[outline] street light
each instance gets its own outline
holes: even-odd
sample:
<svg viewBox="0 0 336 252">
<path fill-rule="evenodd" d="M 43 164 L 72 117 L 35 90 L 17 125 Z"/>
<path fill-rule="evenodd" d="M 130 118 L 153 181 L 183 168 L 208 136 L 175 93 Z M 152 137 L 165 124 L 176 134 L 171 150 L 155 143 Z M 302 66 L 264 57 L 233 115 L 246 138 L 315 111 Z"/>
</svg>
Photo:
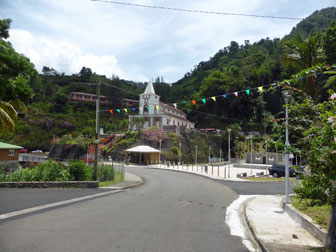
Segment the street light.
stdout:
<svg viewBox="0 0 336 252">
<path fill-rule="evenodd" d="M 251 141 L 251 145 L 250 150 L 251 148 L 250 155 L 250 163 L 251 165 L 250 164 L 251 168 L 251 176 L 252 174 L 252 155 L 253 147 L 252 149 L 253 144 L 252 137 L 253 139 L 253 135 L 251 135 L 246 139 L 250 139 Z"/>
<path fill-rule="evenodd" d="M 195 160 L 195 164 L 197 164 L 197 150 L 198 146 L 196 144 L 196 151 Z"/>
<path fill-rule="evenodd" d="M 210 148 L 209 146 L 208 157 L 208 162 L 210 165 Z"/>
<path fill-rule="evenodd" d="M 179 165 L 181 165 L 181 143 L 179 143 Z"/>
<path fill-rule="evenodd" d="M 160 138 L 160 146 L 159 150 L 160 148 L 159 157 L 159 167 L 161 167 L 161 144 L 162 140 Z"/>
<path fill-rule="evenodd" d="M 285 178 L 286 176 L 285 185 L 285 203 L 288 204 L 290 203 L 289 196 L 289 159 L 288 148 L 289 144 L 288 137 L 288 106 L 289 100 L 291 96 L 291 90 L 283 90 L 282 93 L 283 94 L 286 105 L 286 111 L 285 109 L 286 119 L 286 131 L 285 150 Z"/>
<path fill-rule="evenodd" d="M 228 173 L 228 177 L 230 177 L 230 166 L 231 162 L 230 151 L 230 134 L 232 129 L 230 128 L 227 129 L 228 133 L 228 158 L 229 166 Z"/>
</svg>

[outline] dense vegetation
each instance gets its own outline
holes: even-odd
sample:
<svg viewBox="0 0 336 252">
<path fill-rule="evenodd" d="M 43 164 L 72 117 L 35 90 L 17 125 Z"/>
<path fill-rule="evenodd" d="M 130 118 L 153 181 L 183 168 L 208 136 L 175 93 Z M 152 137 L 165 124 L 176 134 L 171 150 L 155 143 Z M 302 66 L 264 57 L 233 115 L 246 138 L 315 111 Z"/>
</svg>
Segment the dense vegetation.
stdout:
<svg viewBox="0 0 336 252">
<path fill-rule="evenodd" d="M 96 93 L 95 83 L 99 80 L 101 84 L 101 94 L 107 96 L 112 103 L 101 107 L 101 127 L 108 132 L 124 131 L 128 126 L 128 117 L 124 114 L 118 114 L 110 115 L 109 109 L 123 107 L 122 98 L 138 99 L 137 95 L 143 91 L 145 84 L 122 80 L 114 75 L 110 77 L 97 75 L 89 68 L 83 67 L 79 73 L 68 76 L 46 66 L 42 70 L 42 74 L 38 75 L 27 58 L 16 53 L 8 42 L 0 41 L 13 51 L 9 52 L 17 57 L 10 73 L 6 70 L 10 66 L 0 65 L 1 81 L 6 84 L 1 86 L 1 94 L 16 93 L 15 98 L 8 95 L 0 97 L 4 101 L 12 101 L 18 99 L 29 105 L 29 111 L 27 116 L 16 120 L 15 133 L 8 134 L 1 130 L 0 138 L 6 141 L 14 142 L 31 150 L 36 148 L 47 150 L 64 135 L 70 135 L 74 141 L 81 136 L 91 139 L 94 135 L 95 129 L 95 105 L 88 103 L 74 103 L 69 101 L 69 94 L 74 91 Z M 288 41 L 296 36 L 301 36 L 301 42 L 313 35 L 315 31 L 325 32 L 330 22 L 336 18 L 336 8 L 328 8 L 317 12 L 297 25 L 293 30 L 291 34 L 283 39 L 263 39 L 251 45 L 247 40 L 243 46 L 233 41 L 228 46 L 223 48 L 207 61 L 201 62 L 183 78 L 171 86 L 163 82 L 163 78 L 157 78 L 154 84 L 156 92 L 161 96 L 161 100 L 167 103 L 173 103 L 200 99 L 261 86 L 284 80 L 306 67 L 299 64 L 293 64 L 287 56 L 291 50 Z M 274 117 L 281 117 L 283 101 L 279 88 L 262 95 L 253 91 L 248 95 L 242 95 L 228 99 L 220 98 L 215 101 L 209 100 L 205 104 L 198 102 L 196 107 L 190 103 L 177 105 L 186 112 L 189 119 L 195 122 L 197 128 L 212 127 L 224 129 L 229 125 L 235 124 L 245 131 L 257 130 L 263 133 L 270 133 L 275 126 Z M 320 90 L 318 95 L 326 99 L 326 90 Z M 9 88 L 14 81 L 17 88 L 15 93 Z M 8 59 L 2 58 L 2 62 L 8 62 Z M 323 43 L 320 35 L 319 46 Z"/>
<path fill-rule="evenodd" d="M 0 181 L 5 182 L 45 181 L 92 181 L 93 177 L 93 166 L 87 166 L 84 162 L 80 161 L 71 161 L 68 166 L 63 165 L 65 164 L 55 162 L 51 160 L 49 160 L 36 166 L 32 165 L 29 167 L 20 169 L 13 171 L 7 171 L 6 168 L 0 169 Z M 116 176 L 117 170 L 116 172 L 112 165 L 99 165 L 98 170 L 98 181 L 112 181 Z"/>
</svg>

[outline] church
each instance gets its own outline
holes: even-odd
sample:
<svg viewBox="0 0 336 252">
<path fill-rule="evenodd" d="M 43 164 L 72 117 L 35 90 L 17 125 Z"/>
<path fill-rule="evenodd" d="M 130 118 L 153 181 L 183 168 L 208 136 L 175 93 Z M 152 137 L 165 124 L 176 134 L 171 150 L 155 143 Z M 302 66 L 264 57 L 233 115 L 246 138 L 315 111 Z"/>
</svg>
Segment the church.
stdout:
<svg viewBox="0 0 336 252">
<path fill-rule="evenodd" d="M 149 82 L 143 94 L 140 94 L 139 105 L 139 115 L 129 115 L 130 129 L 136 130 L 140 127 L 144 129 L 155 127 L 161 128 L 165 131 L 170 132 L 174 132 L 179 134 L 184 133 L 194 128 L 195 124 L 187 119 L 185 113 L 179 109 L 164 103 L 160 101 L 160 96 L 156 94 L 153 86 L 152 82 Z M 136 118 L 143 118 L 143 122 L 140 123 Z"/>
</svg>

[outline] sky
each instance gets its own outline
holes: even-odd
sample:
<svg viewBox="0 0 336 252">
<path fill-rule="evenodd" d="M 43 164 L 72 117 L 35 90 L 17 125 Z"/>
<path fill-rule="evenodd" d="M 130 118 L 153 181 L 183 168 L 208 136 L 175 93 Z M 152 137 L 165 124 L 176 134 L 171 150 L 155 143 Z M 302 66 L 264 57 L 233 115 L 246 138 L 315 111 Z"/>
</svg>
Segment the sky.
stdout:
<svg viewBox="0 0 336 252">
<path fill-rule="evenodd" d="M 216 15 L 148 8 L 135 7 L 88 0 L 0 0 L 0 18 L 8 18 L 12 19 L 9 39 L 16 51 L 25 55 L 33 62 L 37 70 L 41 73 L 43 66 L 51 67 L 61 73 L 72 74 L 78 73 L 84 65 L 98 74 L 105 75 L 109 78 L 116 75 L 123 79 L 142 82 L 152 80 L 162 76 L 165 82 L 174 83 L 180 79 L 202 61 L 207 61 L 217 52 L 227 46 L 233 41 L 243 44 L 246 39 L 252 43 L 264 38 L 281 38 L 290 32 L 300 20 L 261 18 L 226 15 Z M 335 0 L 234 0 L 119 0 L 119 2 L 169 7 L 174 8 L 221 12 L 301 18 L 305 18 L 317 10 L 328 7 L 335 7 Z"/>
</svg>

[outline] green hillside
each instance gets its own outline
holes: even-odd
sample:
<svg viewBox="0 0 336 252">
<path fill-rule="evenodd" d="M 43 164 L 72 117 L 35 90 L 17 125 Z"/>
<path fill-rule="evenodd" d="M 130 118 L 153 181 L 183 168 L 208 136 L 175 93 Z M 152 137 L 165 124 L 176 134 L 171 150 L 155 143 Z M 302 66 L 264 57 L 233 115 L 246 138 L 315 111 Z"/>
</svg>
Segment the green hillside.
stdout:
<svg viewBox="0 0 336 252">
<path fill-rule="evenodd" d="M 161 97 L 161 101 L 168 103 L 178 103 L 178 107 L 186 112 L 189 119 L 195 122 L 197 128 L 213 127 L 224 129 L 229 125 L 245 131 L 257 130 L 263 133 L 269 133 L 274 126 L 272 120 L 276 117 L 282 116 L 283 100 L 279 89 L 275 89 L 261 95 L 254 90 L 247 95 L 243 93 L 236 97 L 220 98 L 213 101 L 211 97 L 259 87 L 284 80 L 310 66 L 298 61 L 291 61 L 289 57 L 294 51 L 289 46 L 298 34 L 304 39 L 313 40 L 316 32 L 322 32 L 317 39 L 318 54 L 323 48 L 323 34 L 327 29 L 330 22 L 336 19 L 336 8 L 328 8 L 316 12 L 299 23 L 288 36 L 282 39 L 277 38 L 273 39 L 266 38 L 252 44 L 247 41 L 243 46 L 234 41 L 227 46 L 221 49 L 207 61 L 199 62 L 194 70 L 185 74 L 184 78 L 169 86 L 158 77 L 154 84 L 155 90 Z M 143 92 L 146 83 L 138 83 L 120 79 L 116 76 L 109 77 L 97 75 L 93 69 L 83 67 L 79 73 L 71 75 L 66 75 L 46 66 L 42 70 L 43 74 L 37 75 L 26 57 L 15 54 L 19 59 L 28 64 L 28 69 L 35 74 L 20 75 L 24 69 L 22 63 L 10 66 L 13 72 L 9 73 L 6 63 L 9 59 L 0 59 L 5 64 L 0 67 L 1 82 L 7 84 L 13 82 L 13 75 L 18 84 L 23 86 L 18 92 L 20 100 L 28 105 L 28 111 L 16 120 L 15 131 L 8 134 L 4 132 L 0 133 L 1 140 L 12 142 L 30 149 L 38 148 L 48 150 L 53 143 L 63 137 L 64 142 L 89 142 L 83 138 L 93 138 L 95 130 L 95 104 L 69 101 L 69 96 L 71 92 L 97 93 L 95 83 L 99 80 L 101 84 L 101 94 L 108 97 L 112 104 L 101 106 L 100 125 L 107 132 L 124 132 L 128 127 L 128 116 L 122 113 L 111 116 L 109 108 L 123 108 L 122 98 L 138 99 L 138 94 Z M 305 90 L 320 99 L 326 99 L 327 88 L 322 88 L 326 82 L 320 79 L 317 84 L 322 87 L 317 90 Z M 8 89 L 0 90 L 7 96 L 0 96 L 1 100 L 8 101 L 13 98 L 7 94 L 13 90 Z M 327 58 L 322 55 L 314 60 L 314 65 L 325 62 Z M 197 106 L 191 105 L 191 100 L 197 100 Z M 328 89 L 336 86 L 329 83 Z M 11 46 L 1 39 L 1 43 Z M 27 79 L 22 80 L 17 76 L 22 76 Z M 202 102 L 203 98 L 207 98 L 206 102 Z"/>
</svg>

